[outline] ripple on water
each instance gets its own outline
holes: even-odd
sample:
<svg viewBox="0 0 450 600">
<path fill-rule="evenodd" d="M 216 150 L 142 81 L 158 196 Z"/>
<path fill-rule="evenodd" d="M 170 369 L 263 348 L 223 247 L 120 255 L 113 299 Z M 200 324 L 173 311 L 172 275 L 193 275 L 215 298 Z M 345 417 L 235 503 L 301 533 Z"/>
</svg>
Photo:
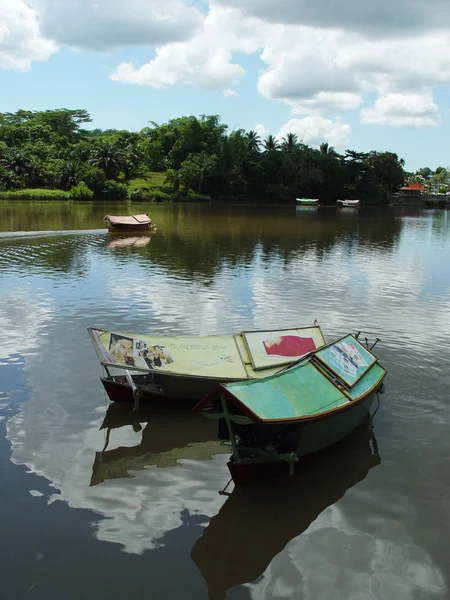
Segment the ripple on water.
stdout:
<svg viewBox="0 0 450 600">
<path fill-rule="evenodd" d="M 56 497 L 71 507 L 93 510 L 94 539 L 119 545 L 130 557 L 171 544 L 169 532 L 184 531 L 195 516 L 207 527 L 192 551 L 198 573 L 219 593 L 246 582 L 253 598 L 424 598 L 445 598 L 446 534 L 449 526 L 448 425 L 450 419 L 448 398 L 450 346 L 450 284 L 441 268 L 450 261 L 448 226 L 427 213 L 417 219 L 401 216 L 320 216 L 305 221 L 283 209 L 270 213 L 224 208 L 157 207 L 164 231 L 142 246 L 109 247 L 107 236 L 99 231 L 0 236 L 0 327 L 5 333 L 1 347 L 0 411 L 17 397 L 22 410 L 7 423 L 13 461 L 46 478 L 54 488 Z M 235 491 L 229 498 L 216 494 L 227 482 L 226 453 L 208 452 L 214 436 L 198 439 L 196 427 L 174 420 L 137 431 L 128 422 L 111 430 L 110 454 L 101 453 L 106 441 L 102 423 L 105 399 L 98 377 L 100 369 L 86 332 L 86 326 L 161 334 L 210 334 L 249 329 L 276 328 L 310 324 L 317 317 L 328 339 L 362 330 L 362 340 L 382 338 L 375 351 L 389 372 L 374 426 L 380 457 L 376 465 L 366 462 L 365 445 L 355 444 L 331 451 L 328 461 L 309 473 L 294 492 L 280 494 L 269 487 L 251 501 Z M 75 570 L 82 571 L 86 561 L 96 565 L 100 544 L 76 559 Z M 162 450 L 152 445 L 157 441 L 171 444 Z M 111 562 L 111 578 L 122 564 Z M 188 551 L 182 564 L 193 566 Z M 74 535 L 68 522 L 67 541 Z"/>
</svg>

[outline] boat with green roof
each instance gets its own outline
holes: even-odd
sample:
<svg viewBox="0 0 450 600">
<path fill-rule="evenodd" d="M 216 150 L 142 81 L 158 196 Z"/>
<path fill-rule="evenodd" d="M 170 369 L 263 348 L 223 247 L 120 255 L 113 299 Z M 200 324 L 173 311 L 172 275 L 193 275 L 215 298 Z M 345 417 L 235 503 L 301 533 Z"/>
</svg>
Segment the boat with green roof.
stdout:
<svg viewBox="0 0 450 600">
<path fill-rule="evenodd" d="M 273 476 L 293 474 L 295 465 L 304 457 L 334 444 L 353 431 L 363 421 L 376 397 L 382 389 L 386 371 L 371 351 L 360 343 L 355 335 L 347 335 L 312 352 L 296 363 L 273 375 L 256 380 L 223 383 L 210 392 L 195 408 L 208 418 L 217 419 L 219 423 L 219 438 L 231 440 L 232 453 L 228 466 L 232 477 L 237 486 Z"/>
</svg>

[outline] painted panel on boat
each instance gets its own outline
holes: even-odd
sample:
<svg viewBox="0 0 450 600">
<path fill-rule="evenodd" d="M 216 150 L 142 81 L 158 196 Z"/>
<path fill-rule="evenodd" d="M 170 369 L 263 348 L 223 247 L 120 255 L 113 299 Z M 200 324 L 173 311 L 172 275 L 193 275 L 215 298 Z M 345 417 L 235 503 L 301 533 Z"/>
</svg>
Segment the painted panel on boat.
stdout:
<svg viewBox="0 0 450 600">
<path fill-rule="evenodd" d="M 338 388 L 333 385 L 310 361 L 263 380 L 259 380 L 226 384 L 225 386 L 239 402 L 243 404 L 262 420 L 292 419 L 317 414 L 347 404 L 349 401 Z"/>
<path fill-rule="evenodd" d="M 386 371 L 382 366 L 377 363 L 375 363 L 361 378 L 351 389 L 347 392 L 351 399 L 355 399 L 360 397 L 364 395 L 372 389 L 381 382 L 386 373 Z"/>
<path fill-rule="evenodd" d="M 92 339 L 101 362 L 110 365 L 142 369 L 154 369 L 177 374 L 213 377 L 224 379 L 246 378 L 247 376 L 233 335 L 198 337 L 181 337 L 151 336 L 105 331 L 90 329 Z"/>
<path fill-rule="evenodd" d="M 242 333 L 240 333 L 235 335 L 235 340 L 243 362 L 246 370 L 247 375 L 249 379 L 262 378 L 276 373 L 280 370 L 280 366 L 258 370 L 254 370 L 252 364 L 249 352 Z"/>
<path fill-rule="evenodd" d="M 254 370 L 265 369 L 290 363 L 326 344 L 319 326 L 313 327 L 292 329 L 267 332 L 256 331 L 243 333 L 244 339 L 247 346 L 251 361 Z"/>
<path fill-rule="evenodd" d="M 354 386 L 376 361 L 376 357 L 360 344 L 351 334 L 315 353 L 315 355 L 325 366 L 335 374 L 350 388 Z"/>
</svg>

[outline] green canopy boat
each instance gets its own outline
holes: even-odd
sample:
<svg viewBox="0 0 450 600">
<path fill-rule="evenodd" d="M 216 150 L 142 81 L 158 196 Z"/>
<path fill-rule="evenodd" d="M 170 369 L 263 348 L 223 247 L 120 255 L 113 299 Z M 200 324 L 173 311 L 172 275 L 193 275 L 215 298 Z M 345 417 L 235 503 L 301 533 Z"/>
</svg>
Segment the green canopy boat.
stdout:
<svg viewBox="0 0 450 600">
<path fill-rule="evenodd" d="M 210 393 L 195 407 L 207 417 L 219 420 L 219 437 L 231 440 L 233 453 L 228 465 L 235 484 L 247 483 L 263 476 L 293 473 L 295 463 L 302 457 L 318 451 L 339 441 L 356 428 L 366 416 L 375 397 L 382 387 L 386 371 L 371 352 L 360 344 L 355 336 L 348 335 L 313 352 L 293 365 L 276 374 L 261 379 L 221 384 Z"/>
</svg>

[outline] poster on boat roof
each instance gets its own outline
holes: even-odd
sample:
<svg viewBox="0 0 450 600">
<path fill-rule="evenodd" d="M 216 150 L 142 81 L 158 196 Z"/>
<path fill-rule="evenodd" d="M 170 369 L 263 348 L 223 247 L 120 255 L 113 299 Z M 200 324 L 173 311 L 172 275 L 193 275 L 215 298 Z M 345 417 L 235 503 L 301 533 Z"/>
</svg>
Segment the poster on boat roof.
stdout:
<svg viewBox="0 0 450 600">
<path fill-rule="evenodd" d="M 197 337 L 183 337 L 149 336 L 89 329 L 90 335 L 99 358 L 102 363 L 109 366 L 126 367 L 131 369 L 164 371 L 184 375 L 214 377 L 225 379 L 247 378 L 247 375 L 233 335 Z"/>
<path fill-rule="evenodd" d="M 330 371 L 336 375 L 350 388 L 354 386 L 372 366 L 377 361 L 376 357 L 364 348 L 352 335 L 348 335 L 325 348 L 315 353 L 315 357 L 327 367 Z"/>
<path fill-rule="evenodd" d="M 309 353 L 326 344 L 319 326 L 314 327 L 269 331 L 260 331 L 244 332 L 243 335 L 251 360 L 252 364 L 254 370 L 265 369 L 292 363 Z"/>
</svg>

